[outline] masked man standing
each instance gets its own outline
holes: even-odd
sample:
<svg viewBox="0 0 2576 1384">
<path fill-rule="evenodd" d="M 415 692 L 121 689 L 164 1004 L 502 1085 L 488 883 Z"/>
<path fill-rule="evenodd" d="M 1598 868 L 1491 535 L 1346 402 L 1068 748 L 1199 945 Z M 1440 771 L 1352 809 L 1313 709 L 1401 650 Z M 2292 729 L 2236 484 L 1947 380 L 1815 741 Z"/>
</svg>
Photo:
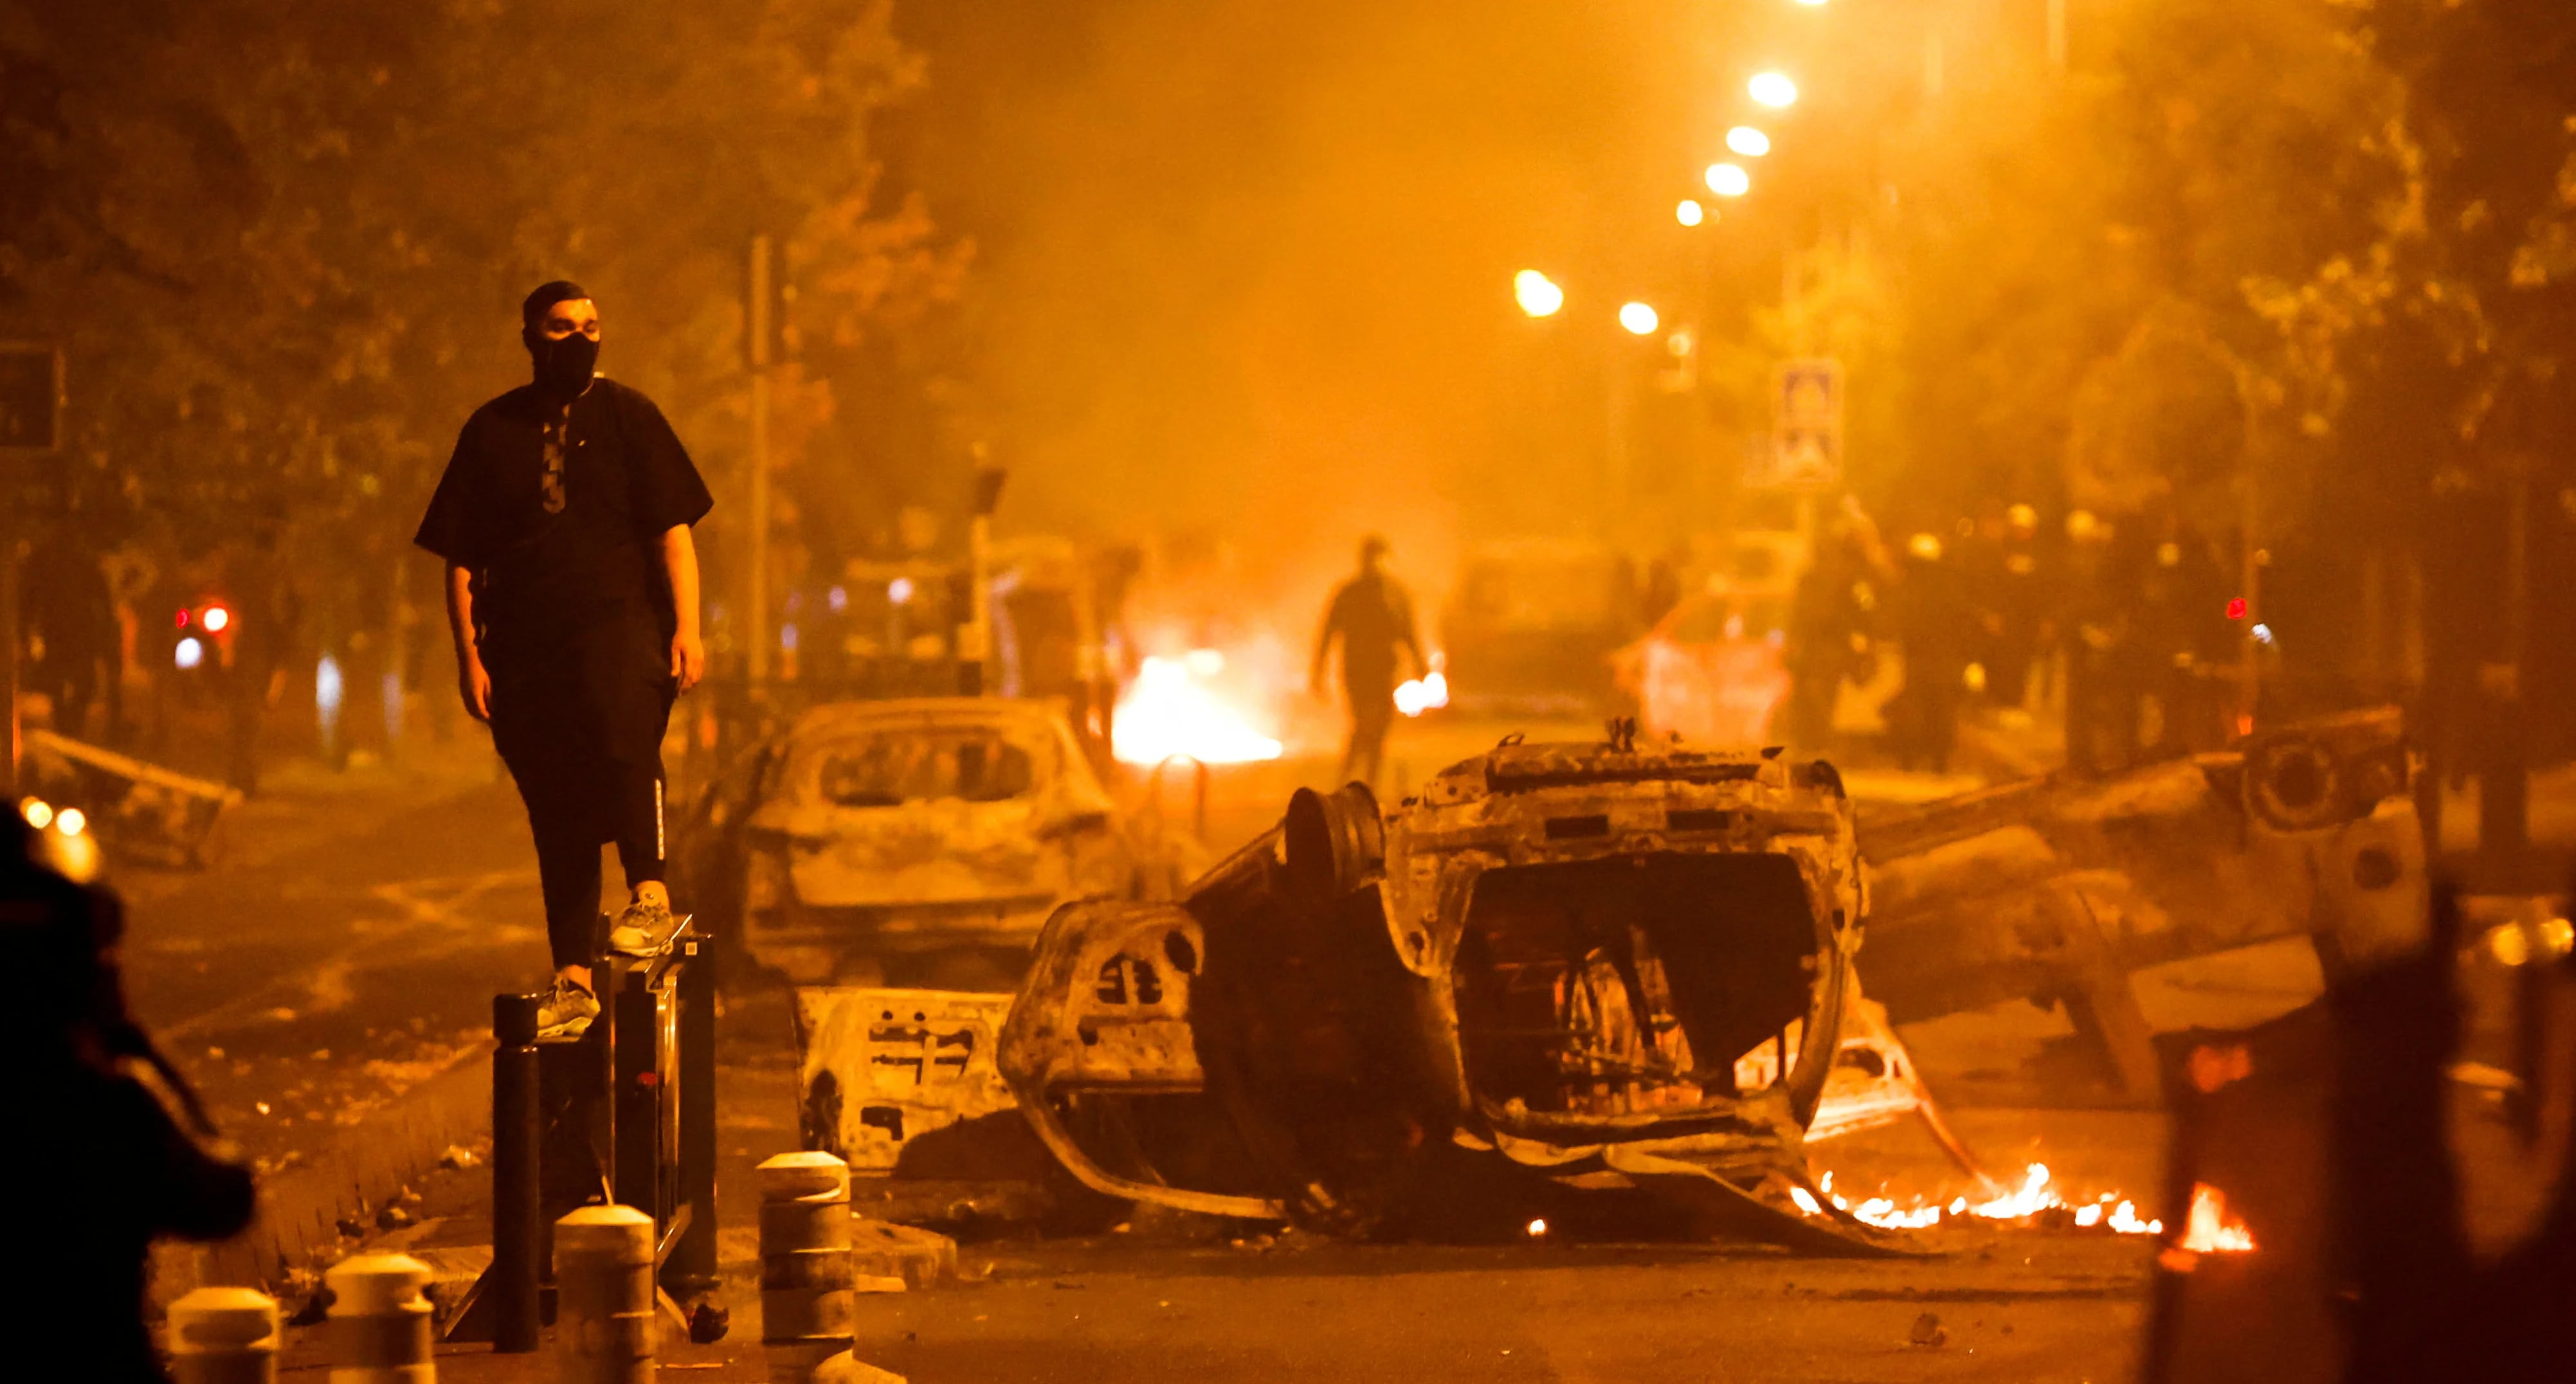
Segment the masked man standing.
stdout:
<svg viewBox="0 0 2576 1384">
<path fill-rule="evenodd" d="M 447 602 L 465 708 L 486 723 L 528 809 L 557 978 L 540 1008 L 541 1033 L 581 1031 L 598 1011 L 590 978 L 604 844 L 616 844 L 632 899 L 609 938 L 611 949 L 633 950 L 668 928 L 661 742 L 675 696 L 695 685 L 703 670 L 698 568 L 690 527 L 711 509 L 710 495 L 671 427 L 647 397 L 594 372 L 601 336 L 598 309 L 584 288 L 559 280 L 536 289 L 523 302 L 522 338 L 533 359 L 535 380 L 484 404 L 467 421 L 414 541 L 445 561 Z"/>
</svg>

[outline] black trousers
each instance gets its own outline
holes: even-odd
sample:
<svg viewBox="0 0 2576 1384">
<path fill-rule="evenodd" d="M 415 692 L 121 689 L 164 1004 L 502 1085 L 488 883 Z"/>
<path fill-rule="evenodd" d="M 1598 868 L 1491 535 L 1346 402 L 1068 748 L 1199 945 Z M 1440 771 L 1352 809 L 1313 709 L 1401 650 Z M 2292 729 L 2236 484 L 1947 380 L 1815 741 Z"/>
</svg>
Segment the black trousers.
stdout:
<svg viewBox="0 0 2576 1384">
<path fill-rule="evenodd" d="M 580 628 L 545 646 L 512 651 L 486 663 L 493 677 L 491 724 L 494 741 L 526 805 L 535 845 L 553 962 L 557 967 L 589 965 L 596 952 L 596 922 L 602 882 L 600 847 L 615 844 L 629 887 L 665 878 L 664 777 L 660 748 L 677 688 L 669 674 L 666 646 L 649 617 L 620 615 Z"/>
</svg>

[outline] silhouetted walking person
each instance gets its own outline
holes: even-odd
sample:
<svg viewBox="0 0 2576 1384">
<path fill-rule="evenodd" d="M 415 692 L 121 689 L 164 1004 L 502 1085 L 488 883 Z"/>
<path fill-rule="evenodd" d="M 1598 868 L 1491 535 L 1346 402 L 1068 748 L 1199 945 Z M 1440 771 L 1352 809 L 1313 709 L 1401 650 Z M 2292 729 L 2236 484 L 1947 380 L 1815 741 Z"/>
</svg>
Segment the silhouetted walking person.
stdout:
<svg viewBox="0 0 2576 1384">
<path fill-rule="evenodd" d="M 1359 572 L 1334 592 L 1313 661 L 1309 682 L 1317 695 L 1322 696 L 1327 665 L 1336 640 L 1341 644 L 1342 682 L 1353 725 L 1338 781 L 1358 780 L 1374 787 L 1382 767 L 1384 743 L 1395 714 L 1393 695 L 1400 678 L 1399 652 L 1408 657 L 1417 673 L 1428 667 L 1419 643 L 1410 595 L 1384 569 L 1389 546 L 1384 538 L 1373 535 L 1362 541 Z"/>
</svg>

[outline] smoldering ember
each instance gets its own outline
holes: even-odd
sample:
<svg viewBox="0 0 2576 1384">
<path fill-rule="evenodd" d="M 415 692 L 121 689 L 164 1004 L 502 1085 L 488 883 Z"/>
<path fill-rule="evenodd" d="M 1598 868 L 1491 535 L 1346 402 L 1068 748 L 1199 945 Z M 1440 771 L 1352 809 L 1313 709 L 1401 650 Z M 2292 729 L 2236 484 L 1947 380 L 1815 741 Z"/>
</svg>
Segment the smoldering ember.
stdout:
<svg viewBox="0 0 2576 1384">
<path fill-rule="evenodd" d="M 2576 1379 L 2576 270 L 2576 7 L 2559 0 L 987 0 L 487 0 L 446 4 L 0 0 L 0 692 L 9 720 L 0 919 L 11 1379 L 447 1381 L 1817 1380 L 2333 1384 Z"/>
</svg>

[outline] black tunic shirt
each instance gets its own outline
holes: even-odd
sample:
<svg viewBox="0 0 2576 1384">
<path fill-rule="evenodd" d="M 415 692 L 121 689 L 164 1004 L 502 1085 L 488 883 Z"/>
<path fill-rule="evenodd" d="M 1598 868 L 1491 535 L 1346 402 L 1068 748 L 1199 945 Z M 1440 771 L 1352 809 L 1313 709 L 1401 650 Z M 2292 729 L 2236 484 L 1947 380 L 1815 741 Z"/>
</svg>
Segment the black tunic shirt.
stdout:
<svg viewBox="0 0 2576 1384">
<path fill-rule="evenodd" d="M 643 395 L 602 376 L 567 411 L 532 386 L 521 386 L 483 405 L 468 419 L 414 542 L 474 574 L 478 644 L 488 659 L 541 661 L 576 633 L 614 622 L 650 616 L 667 639 L 674 624 L 669 591 L 657 568 L 656 537 L 674 526 L 694 524 L 711 508 L 711 498 L 686 452 L 658 408 Z"/>
</svg>

